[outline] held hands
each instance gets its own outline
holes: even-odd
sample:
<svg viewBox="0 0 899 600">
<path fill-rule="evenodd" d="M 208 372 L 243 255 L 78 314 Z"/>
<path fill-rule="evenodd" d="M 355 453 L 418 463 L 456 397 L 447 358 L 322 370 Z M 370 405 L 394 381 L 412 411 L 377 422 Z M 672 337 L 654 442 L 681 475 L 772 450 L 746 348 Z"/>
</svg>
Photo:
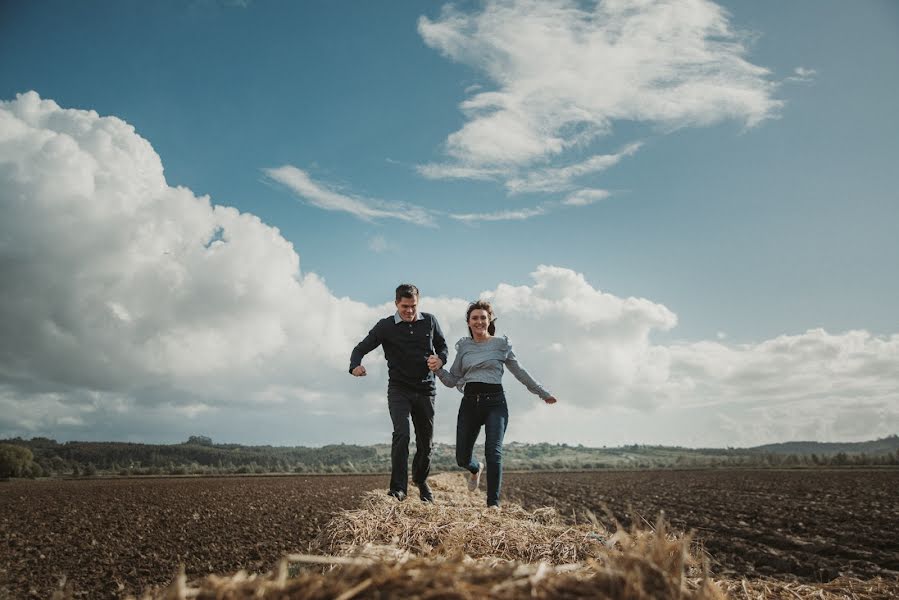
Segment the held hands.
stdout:
<svg viewBox="0 0 899 600">
<path fill-rule="evenodd" d="M 441 369 L 444 363 L 437 355 L 432 355 L 428 357 L 427 362 L 429 368 L 433 373 Z"/>
<path fill-rule="evenodd" d="M 367 375 L 366 369 L 363 365 L 359 365 L 352 370 L 352 375 L 356 377 L 362 377 Z"/>
<path fill-rule="evenodd" d="M 557 400 L 554 396 L 550 396 L 550 397 L 544 399 L 544 402 L 547 404 L 554 404 L 558 401 Z"/>
</svg>

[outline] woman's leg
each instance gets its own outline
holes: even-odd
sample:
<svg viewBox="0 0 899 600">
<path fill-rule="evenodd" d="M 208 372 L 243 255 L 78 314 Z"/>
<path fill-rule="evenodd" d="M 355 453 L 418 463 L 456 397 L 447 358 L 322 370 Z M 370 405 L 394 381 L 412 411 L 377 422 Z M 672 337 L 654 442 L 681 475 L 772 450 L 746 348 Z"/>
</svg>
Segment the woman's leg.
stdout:
<svg viewBox="0 0 899 600">
<path fill-rule="evenodd" d="M 456 458 L 458 466 L 466 469 L 472 473 L 477 473 L 480 467 L 479 463 L 473 459 L 473 448 L 481 428 L 481 424 L 478 418 L 476 401 L 472 398 L 468 398 L 463 396 L 458 413 L 457 422 L 456 447 Z"/>
<path fill-rule="evenodd" d="M 485 419 L 485 430 L 486 434 L 485 449 L 485 456 L 487 464 L 487 506 L 498 506 L 502 480 L 502 444 L 508 421 L 508 411 L 505 396 L 502 395 L 490 402 Z"/>
</svg>

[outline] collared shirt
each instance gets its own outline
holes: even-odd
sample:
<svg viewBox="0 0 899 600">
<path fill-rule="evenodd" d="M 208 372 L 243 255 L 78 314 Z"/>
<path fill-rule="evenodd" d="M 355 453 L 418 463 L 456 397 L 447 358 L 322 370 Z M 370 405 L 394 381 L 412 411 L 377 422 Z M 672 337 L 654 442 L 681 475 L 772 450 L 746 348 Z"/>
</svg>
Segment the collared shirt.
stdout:
<svg viewBox="0 0 899 600">
<path fill-rule="evenodd" d="M 389 386 L 399 385 L 420 391 L 433 391 L 435 387 L 435 377 L 427 365 L 427 358 L 435 353 L 445 365 L 448 355 L 447 344 L 436 317 L 428 313 L 418 313 L 415 320 L 411 322 L 404 321 L 398 313 L 380 320 L 354 349 L 351 356 L 349 371 L 360 365 L 364 356 L 379 346 L 383 348 L 388 367 Z"/>
<path fill-rule="evenodd" d="M 394 315 L 394 322 L 395 324 L 399 324 L 404 321 L 399 312 L 397 311 Z M 423 320 L 424 318 L 422 314 L 423 313 L 418 312 L 416 315 L 415 321 Z"/>
</svg>

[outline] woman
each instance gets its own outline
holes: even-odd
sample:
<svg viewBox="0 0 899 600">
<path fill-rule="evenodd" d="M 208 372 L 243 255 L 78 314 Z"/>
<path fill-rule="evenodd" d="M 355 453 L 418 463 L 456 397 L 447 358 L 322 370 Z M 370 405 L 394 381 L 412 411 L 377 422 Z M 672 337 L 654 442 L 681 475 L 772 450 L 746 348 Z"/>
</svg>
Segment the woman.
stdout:
<svg viewBox="0 0 899 600">
<path fill-rule="evenodd" d="M 458 414 L 457 426 L 456 458 L 459 466 L 470 471 L 469 489 L 473 491 L 478 487 L 483 466 L 472 457 L 475 442 L 483 424 L 486 433 L 485 452 L 487 467 L 487 506 L 498 508 L 502 475 L 502 443 L 508 420 L 508 410 L 501 380 L 505 365 L 528 389 L 549 404 L 555 403 L 556 399 L 529 375 L 518 362 L 507 337 L 495 337 L 495 318 L 490 302 L 477 300 L 469 305 L 466 316 L 470 337 L 460 339 L 456 345 L 456 356 L 450 372 L 443 368 L 433 369 L 443 384 L 449 387 L 457 386 L 463 394 Z"/>
</svg>

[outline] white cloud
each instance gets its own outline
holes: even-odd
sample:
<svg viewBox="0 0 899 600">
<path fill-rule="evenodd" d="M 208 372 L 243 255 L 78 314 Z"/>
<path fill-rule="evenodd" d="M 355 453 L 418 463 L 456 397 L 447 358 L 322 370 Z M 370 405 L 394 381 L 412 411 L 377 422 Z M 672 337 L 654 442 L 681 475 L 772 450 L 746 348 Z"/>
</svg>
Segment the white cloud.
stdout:
<svg viewBox="0 0 899 600">
<path fill-rule="evenodd" d="M 0 105 L 0 191 L 4 218 L 0 222 L 0 278 L 5 293 L 0 294 L 0 382 L 31 394 L 54 393 L 33 408 L 47 407 L 46 419 L 64 417 L 71 390 L 89 390 L 132 398 L 151 404 L 195 404 L 193 389 L 203 389 L 201 401 L 212 405 L 255 388 L 259 380 L 295 379 L 285 366 L 308 364 L 314 367 L 300 376 L 321 385 L 336 379 L 347 363 L 346 349 L 359 330 L 365 328 L 377 312 L 363 304 L 333 297 L 316 274 L 300 274 L 298 254 L 278 232 L 255 217 L 166 184 L 160 159 L 126 122 L 87 111 L 64 109 L 32 92 Z"/>
<path fill-rule="evenodd" d="M 361 380 L 347 374 L 349 352 L 377 319 L 392 313 L 390 298 L 377 307 L 334 296 L 318 275 L 301 272 L 298 254 L 279 232 L 257 218 L 166 184 L 159 155 L 126 122 L 89 111 L 67 110 L 30 92 L 0 106 L 0 379 L 0 437 L 46 435 L 59 438 L 176 441 L 198 432 L 226 441 L 295 444 L 386 441 L 390 425 L 384 405 L 386 370 L 380 351 L 365 358 L 369 376 Z M 499 333 L 509 335 L 521 362 L 561 400 L 547 408 L 507 375 L 512 416 L 507 439 L 564 441 L 597 445 L 638 442 L 713 446 L 743 445 L 800 438 L 841 440 L 869 438 L 899 431 L 899 335 L 878 337 L 859 330 L 835 335 L 819 329 L 743 345 L 712 341 L 659 345 L 652 342 L 653 333 L 673 329 L 678 319 L 666 306 L 648 299 L 618 296 L 601 290 L 579 273 L 557 266 L 539 266 L 528 285 L 498 284 L 482 294 L 496 305 Z M 424 297 L 421 306 L 438 317 L 451 344 L 465 333 L 465 299 Z M 458 392 L 442 388 L 438 395 L 437 439 L 452 442 Z"/>
<path fill-rule="evenodd" d="M 526 176 L 507 180 L 505 184 L 507 189 L 512 193 L 535 192 L 550 192 L 563 191 L 571 188 L 573 180 L 581 176 L 603 171 L 617 164 L 624 157 L 633 155 L 640 147 L 641 143 L 633 143 L 624 148 L 621 152 L 614 154 L 593 156 L 582 162 L 564 167 L 537 169 L 528 171 Z"/>
<path fill-rule="evenodd" d="M 733 118 L 752 126 L 775 115 L 782 103 L 772 97 L 775 84 L 768 80 L 769 71 L 747 61 L 744 40 L 730 25 L 726 10 L 709 0 L 685 0 L 577 2 L 570 0 L 488 0 L 480 11 L 468 14 L 448 4 L 435 21 L 421 16 L 417 29 L 425 42 L 449 58 L 483 72 L 495 89 L 479 89 L 461 105 L 468 122 L 446 139 L 446 152 L 459 166 L 475 170 L 529 166 L 538 161 L 551 160 L 609 133 L 615 120 L 649 122 L 667 130 L 688 125 L 706 125 Z"/>
<path fill-rule="evenodd" d="M 390 245 L 384 237 L 379 235 L 370 238 L 368 246 L 370 250 L 376 253 L 382 253 L 387 251 L 390 247 Z"/>
<path fill-rule="evenodd" d="M 364 220 L 370 220 L 383 218 L 396 219 L 420 225 L 434 225 L 433 216 L 424 208 L 408 204 L 360 198 L 344 194 L 332 189 L 325 184 L 313 180 L 306 172 L 291 165 L 286 165 L 276 168 L 262 169 L 269 178 L 282 184 L 314 206 L 326 210 L 346 212 Z"/>
<path fill-rule="evenodd" d="M 424 165 L 419 165 L 415 168 L 421 175 L 429 179 L 458 179 L 481 180 L 492 180 L 502 176 L 508 173 L 507 169 L 483 168 L 450 164 L 426 164 Z"/>
<path fill-rule="evenodd" d="M 512 209 L 486 213 L 470 213 L 450 214 L 449 216 L 453 219 L 468 223 L 486 222 L 495 221 L 518 221 L 540 216 L 546 213 L 546 208 L 540 206 L 532 208 Z"/>
<path fill-rule="evenodd" d="M 609 197 L 610 193 L 606 190 L 594 189 L 583 189 L 569 194 L 562 203 L 571 206 L 584 206 L 589 205 Z"/>
<path fill-rule="evenodd" d="M 541 366 L 534 375 L 546 379 L 552 377 L 553 385 L 566 402 L 584 406 L 613 404 L 628 396 L 632 388 L 660 378 L 664 375 L 664 366 L 656 361 L 649 340 L 652 331 L 664 331 L 676 326 L 676 316 L 664 306 L 641 298 L 622 298 L 600 291 L 589 284 L 581 274 L 560 267 L 540 266 L 533 275 L 534 286 L 514 286 L 502 283 L 494 290 L 481 295 L 495 303 L 498 316 L 497 326 L 500 333 L 507 332 L 522 349 L 520 354 L 523 364 Z"/>
<path fill-rule="evenodd" d="M 786 81 L 791 82 L 807 83 L 813 81 L 818 72 L 814 69 L 802 67 L 796 67 L 794 70 L 793 75 L 787 78 Z"/>
</svg>

